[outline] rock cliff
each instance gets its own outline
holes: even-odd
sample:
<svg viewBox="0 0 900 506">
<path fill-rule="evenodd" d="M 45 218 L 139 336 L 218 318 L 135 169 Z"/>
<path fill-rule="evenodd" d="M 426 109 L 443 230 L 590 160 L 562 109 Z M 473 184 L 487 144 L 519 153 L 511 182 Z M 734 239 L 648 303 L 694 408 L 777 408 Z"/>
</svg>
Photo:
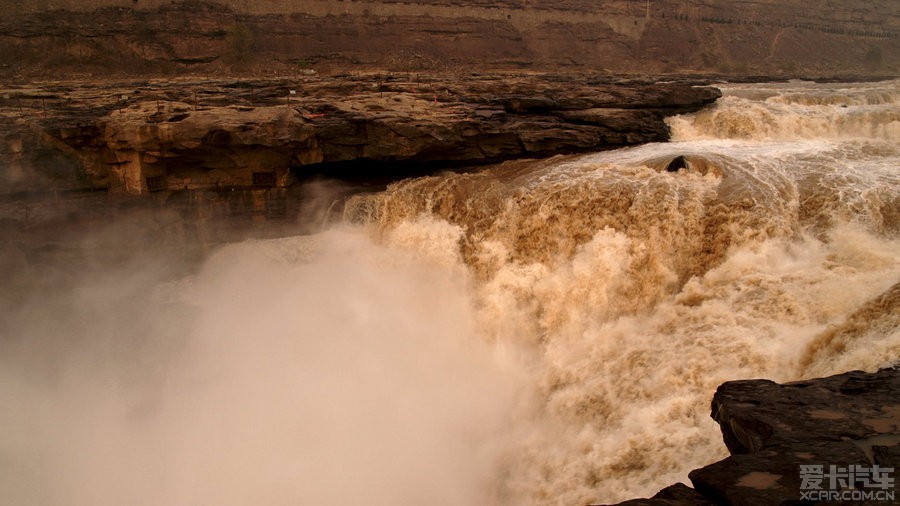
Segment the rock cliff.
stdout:
<svg viewBox="0 0 900 506">
<path fill-rule="evenodd" d="M 433 170 L 449 164 L 478 164 L 513 158 L 609 148 L 668 139 L 665 116 L 699 109 L 720 97 L 717 89 L 678 83 L 641 83 L 546 75 L 470 75 L 459 77 L 374 74 L 363 77 L 322 78 L 313 76 L 292 80 L 164 81 L 133 83 L 118 86 L 49 84 L 5 88 L 6 108 L 0 107 L 7 128 L 2 148 L 12 169 L 3 173 L 5 191 L 36 191 L 65 188 L 107 188 L 112 192 L 137 194 L 168 190 L 188 190 L 233 187 L 286 187 L 298 176 L 357 168 L 377 177 L 379 163 Z"/>
<path fill-rule="evenodd" d="M 61 0 L 25 2 L 1 0 L 0 27 L 0 77 L 65 76 L 71 77 L 192 74 L 197 75 L 282 75 L 313 68 L 321 72 L 365 68 L 397 70 L 464 70 L 492 68 L 584 69 L 642 73 L 681 72 L 714 72 L 726 75 L 832 76 L 896 75 L 900 68 L 900 3 L 894 1 L 784 0 L 727 1 L 621 0 L 569 0 L 558 2 L 547 0 L 267 0 L 252 2 L 237 0 L 183 1 L 157 0 Z"/>
</svg>

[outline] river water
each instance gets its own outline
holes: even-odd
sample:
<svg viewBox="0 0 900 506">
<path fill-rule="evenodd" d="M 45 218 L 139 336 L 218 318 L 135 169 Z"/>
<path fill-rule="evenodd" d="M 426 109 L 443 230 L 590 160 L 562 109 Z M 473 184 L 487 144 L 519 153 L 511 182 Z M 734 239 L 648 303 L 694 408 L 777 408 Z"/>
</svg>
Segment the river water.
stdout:
<svg viewBox="0 0 900 506">
<path fill-rule="evenodd" d="M 647 496 L 727 454 L 708 406 L 715 388 L 726 380 L 761 377 L 785 381 L 890 365 L 900 354 L 900 81 L 880 83 L 722 85 L 724 97 L 702 113 L 669 119 L 673 141 L 593 154 L 507 163 L 474 173 L 450 173 L 397 182 L 383 192 L 355 196 L 345 205 L 343 222 L 315 235 L 241 242 L 216 251 L 195 275 L 163 280 L 156 262 L 78 282 L 23 308 L 4 328 L 17 335 L 0 365 L 0 403 L 17 408 L 0 415 L 0 495 L 18 504 L 110 505 L 115 504 L 309 504 L 580 505 Z M 673 173 L 665 169 L 679 156 L 687 166 Z"/>
</svg>

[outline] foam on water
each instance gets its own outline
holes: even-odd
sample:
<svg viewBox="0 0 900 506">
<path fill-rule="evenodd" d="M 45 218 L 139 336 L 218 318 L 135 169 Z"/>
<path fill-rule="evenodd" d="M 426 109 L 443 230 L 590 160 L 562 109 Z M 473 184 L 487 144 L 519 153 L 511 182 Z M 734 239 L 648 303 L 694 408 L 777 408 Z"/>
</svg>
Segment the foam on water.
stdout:
<svg viewBox="0 0 900 506">
<path fill-rule="evenodd" d="M 761 140 L 836 139 L 878 139 L 896 142 L 900 137 L 900 94 L 898 81 L 839 86 L 797 82 L 766 85 L 723 85 L 723 98 L 713 107 L 690 117 L 676 118 L 670 122 L 675 140 L 723 138 Z"/>
<path fill-rule="evenodd" d="M 473 290 L 483 332 L 493 341 L 519 343 L 533 353 L 528 368 L 536 382 L 534 411 L 515 426 L 520 432 L 508 456 L 505 486 L 511 504 L 579 504 L 647 495 L 671 482 L 685 480 L 687 471 L 725 455 L 720 434 L 706 411 L 715 386 L 728 379 L 766 377 L 781 381 L 857 368 L 872 369 L 894 360 L 900 351 L 895 298 L 885 296 L 900 279 L 900 181 L 898 139 L 897 83 L 841 87 L 795 83 L 787 85 L 725 87 L 725 98 L 710 110 L 672 120 L 674 142 L 530 164 L 512 163 L 479 174 L 446 175 L 403 182 L 378 195 L 358 197 L 347 206 L 347 218 L 389 230 L 425 214 L 461 227 L 460 252 L 478 281 Z M 674 173 L 665 172 L 670 160 L 683 155 L 687 168 Z M 866 319 L 852 316 L 869 307 Z"/>
</svg>

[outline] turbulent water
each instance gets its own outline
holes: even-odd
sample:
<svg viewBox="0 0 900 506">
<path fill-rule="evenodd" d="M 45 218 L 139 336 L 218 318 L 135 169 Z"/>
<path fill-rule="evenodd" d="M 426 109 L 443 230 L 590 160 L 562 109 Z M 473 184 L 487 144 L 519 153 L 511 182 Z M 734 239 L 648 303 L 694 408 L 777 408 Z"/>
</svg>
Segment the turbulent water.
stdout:
<svg viewBox="0 0 900 506">
<path fill-rule="evenodd" d="M 851 85 L 784 84 L 723 86 L 724 98 L 705 112 L 670 119 L 674 141 L 582 156 L 512 162 L 475 173 L 454 173 L 403 181 L 380 193 L 356 196 L 346 204 L 344 223 L 318 235 L 236 244 L 215 253 L 197 275 L 159 283 L 151 266 L 73 283 L 72 288 L 26 302 L 4 325 L 12 345 L 0 362 L 0 403 L 18 408 L 0 414 L 0 495 L 20 504 L 110 505 L 115 504 L 414 504 L 576 505 L 646 496 L 727 454 L 707 406 L 717 385 L 729 379 L 764 377 L 782 381 L 888 365 L 900 356 L 900 82 Z M 671 173 L 665 167 L 682 155 L 687 167 Z"/>
</svg>

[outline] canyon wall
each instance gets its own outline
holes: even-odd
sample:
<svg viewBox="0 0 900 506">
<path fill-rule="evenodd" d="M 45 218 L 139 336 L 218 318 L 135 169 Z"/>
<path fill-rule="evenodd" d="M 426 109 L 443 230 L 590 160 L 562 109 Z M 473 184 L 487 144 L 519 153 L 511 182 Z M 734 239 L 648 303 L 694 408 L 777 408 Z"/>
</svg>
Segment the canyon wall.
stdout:
<svg viewBox="0 0 900 506">
<path fill-rule="evenodd" d="M 370 176 L 404 164 L 430 170 L 447 164 L 462 165 L 492 163 L 500 160 L 613 148 L 669 139 L 664 117 L 698 110 L 719 98 L 719 90 L 685 83 L 643 83 L 506 73 L 502 76 L 469 76 L 457 79 L 419 74 L 413 82 L 403 75 L 332 78 L 309 75 L 297 80 L 166 80 L 138 83 L 74 86 L 61 83 L 0 87 L 7 100 L 0 102 L 0 156 L 8 168 L 0 174 L 0 194 L 60 190 L 108 189 L 112 193 L 144 194 L 161 191 L 290 186 L 294 178 L 322 171 L 363 170 Z"/>
<path fill-rule="evenodd" d="M 51 0 L 28 2 L 0 0 L 0 78 L 58 77 L 93 78 L 104 76 L 157 75 L 291 74 L 304 70 L 343 72 L 375 68 L 399 71 L 466 71 L 474 69 L 566 69 L 635 73 L 699 72 L 733 75 L 865 77 L 895 75 L 900 68 L 900 3 L 888 0 L 870 2 L 825 0 L 692 1 L 620 0 L 598 2 L 533 0 L 419 0 L 414 2 L 341 0 L 233 0 L 172 2 L 164 0 Z"/>
</svg>

